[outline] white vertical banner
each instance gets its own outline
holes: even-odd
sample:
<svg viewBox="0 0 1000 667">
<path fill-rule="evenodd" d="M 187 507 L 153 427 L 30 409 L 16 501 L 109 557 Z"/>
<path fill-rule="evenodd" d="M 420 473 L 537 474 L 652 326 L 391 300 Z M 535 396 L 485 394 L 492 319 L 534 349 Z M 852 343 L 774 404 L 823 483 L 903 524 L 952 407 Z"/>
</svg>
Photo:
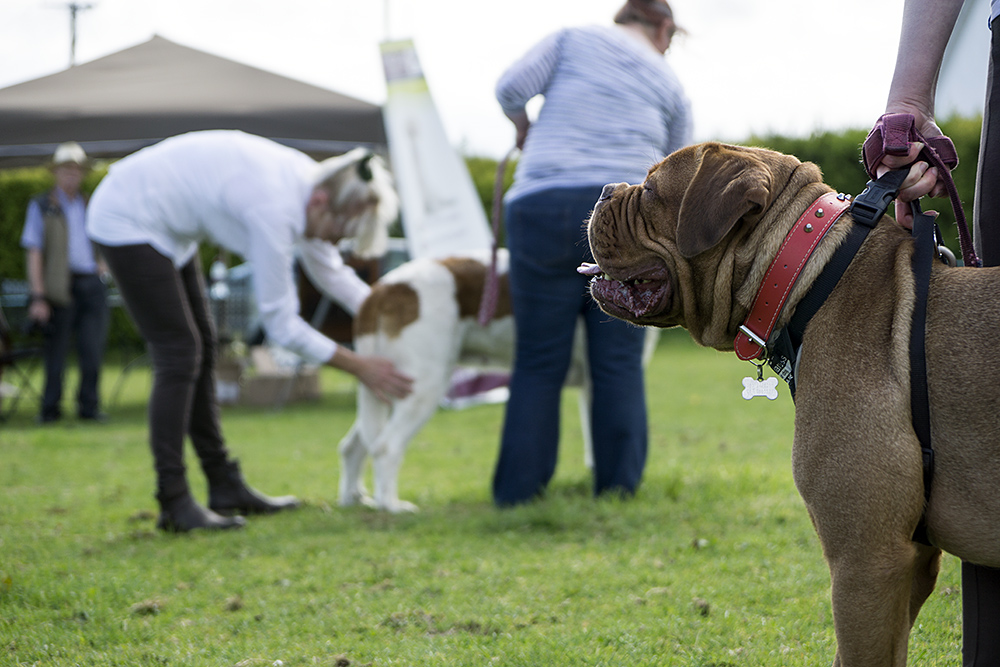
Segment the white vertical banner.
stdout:
<svg viewBox="0 0 1000 667">
<path fill-rule="evenodd" d="M 387 86 L 387 97 L 383 112 L 392 167 L 401 202 L 403 226 L 411 258 L 444 256 L 476 250 L 489 250 L 492 245 L 492 230 L 464 161 L 449 143 L 443 125 L 435 107 L 412 40 L 382 42 L 381 51 Z"/>
</svg>

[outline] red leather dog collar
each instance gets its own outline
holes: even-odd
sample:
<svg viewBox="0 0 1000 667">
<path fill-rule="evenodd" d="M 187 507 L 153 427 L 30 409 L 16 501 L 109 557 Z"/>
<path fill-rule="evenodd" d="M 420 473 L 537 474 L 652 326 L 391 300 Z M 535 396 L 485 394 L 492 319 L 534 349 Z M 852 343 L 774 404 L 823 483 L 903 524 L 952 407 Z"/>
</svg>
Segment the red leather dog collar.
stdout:
<svg viewBox="0 0 1000 667">
<path fill-rule="evenodd" d="M 773 330 L 779 315 L 797 279 L 820 240 L 850 205 L 850 198 L 845 195 L 830 192 L 820 197 L 802 214 L 786 237 L 765 275 L 751 309 L 734 342 L 736 354 L 741 360 L 754 360 L 765 357 L 766 344 Z"/>
</svg>

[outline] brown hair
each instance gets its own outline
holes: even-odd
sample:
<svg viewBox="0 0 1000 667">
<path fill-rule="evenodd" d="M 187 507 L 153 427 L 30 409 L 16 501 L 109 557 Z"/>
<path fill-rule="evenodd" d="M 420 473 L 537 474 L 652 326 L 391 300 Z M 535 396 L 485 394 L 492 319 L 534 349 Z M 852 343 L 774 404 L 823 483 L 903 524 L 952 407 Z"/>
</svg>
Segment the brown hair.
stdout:
<svg viewBox="0 0 1000 667">
<path fill-rule="evenodd" d="M 664 20 L 673 19 L 672 11 L 666 0 L 627 0 L 623 6 L 619 9 L 614 18 L 615 23 L 620 24 L 639 23 L 655 27 L 660 26 Z"/>
</svg>

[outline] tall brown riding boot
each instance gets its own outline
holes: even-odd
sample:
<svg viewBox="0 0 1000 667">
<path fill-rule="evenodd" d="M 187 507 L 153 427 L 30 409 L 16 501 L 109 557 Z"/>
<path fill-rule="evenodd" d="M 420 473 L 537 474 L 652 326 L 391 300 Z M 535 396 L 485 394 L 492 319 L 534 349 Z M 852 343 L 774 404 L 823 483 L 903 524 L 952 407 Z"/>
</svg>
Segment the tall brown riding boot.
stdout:
<svg viewBox="0 0 1000 667">
<path fill-rule="evenodd" d="M 246 483 L 243 477 L 237 460 L 233 459 L 224 464 L 204 471 L 208 480 L 210 509 L 222 515 L 243 514 L 267 514 L 297 507 L 302 503 L 294 496 L 270 497 L 255 490 Z"/>
</svg>

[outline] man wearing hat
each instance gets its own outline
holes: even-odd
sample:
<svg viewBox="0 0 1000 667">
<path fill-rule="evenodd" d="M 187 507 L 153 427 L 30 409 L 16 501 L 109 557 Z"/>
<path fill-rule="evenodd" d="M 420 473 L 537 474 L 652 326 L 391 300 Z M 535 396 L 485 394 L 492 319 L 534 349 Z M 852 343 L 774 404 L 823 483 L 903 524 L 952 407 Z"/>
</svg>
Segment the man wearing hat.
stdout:
<svg viewBox="0 0 1000 667">
<path fill-rule="evenodd" d="M 21 243 L 27 253 L 27 272 L 30 288 L 29 319 L 41 327 L 44 338 L 45 387 L 39 421 L 46 424 L 60 419 L 65 364 L 71 337 L 75 333 L 80 379 L 77 397 L 77 414 L 80 419 L 98 421 L 104 419 L 99 407 L 99 378 L 106 338 L 108 315 L 105 286 L 101 278 L 106 271 L 85 231 L 85 213 L 87 202 L 80 189 L 88 164 L 87 156 L 79 143 L 69 142 L 58 146 L 54 154 L 51 169 L 56 183 L 52 189 L 32 199 L 28 208 Z"/>
</svg>

